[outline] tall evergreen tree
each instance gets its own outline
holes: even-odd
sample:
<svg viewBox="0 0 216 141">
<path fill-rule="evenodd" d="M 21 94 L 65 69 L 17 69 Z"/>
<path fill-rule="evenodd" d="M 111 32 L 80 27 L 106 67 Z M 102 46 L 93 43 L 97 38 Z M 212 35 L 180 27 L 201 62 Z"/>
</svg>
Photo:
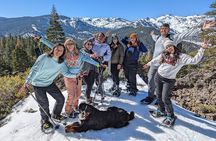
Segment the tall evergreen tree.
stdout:
<svg viewBox="0 0 216 141">
<path fill-rule="evenodd" d="M 205 13 L 207 15 L 215 16 L 216 14 L 216 1 L 210 5 L 210 8 L 214 9 L 213 10 Z"/>
<path fill-rule="evenodd" d="M 36 59 L 36 56 L 34 50 L 34 41 L 30 38 L 25 38 L 18 36 L 13 36 L 9 35 L 11 36 L 0 38 L 0 75 L 2 75 L 10 73 L 13 71 L 22 71 L 26 69 L 26 67 L 32 66 Z"/>
<path fill-rule="evenodd" d="M 23 45 L 20 40 L 20 38 L 17 38 L 17 41 L 15 49 L 12 52 L 12 65 L 13 71 L 25 71 L 27 67 L 28 68 L 30 65 L 29 61 L 30 63 L 29 57 L 25 50 L 24 50 L 22 46 L 23 46 Z"/>
<path fill-rule="evenodd" d="M 7 68 L 8 71 L 12 71 L 12 52 L 14 49 L 15 45 L 14 41 L 15 43 L 15 37 L 14 37 L 10 35 L 9 36 L 3 39 L 4 45 L 3 58 L 6 64 Z"/>
<path fill-rule="evenodd" d="M 1 61 L 0 66 L 0 72 L 3 72 L 6 68 L 6 66 L 5 62 L 3 58 L 3 39 L 0 39 L 0 63 Z"/>
<path fill-rule="evenodd" d="M 63 43 L 65 39 L 65 35 L 62 27 L 60 23 L 58 13 L 57 14 L 56 9 L 54 5 L 53 4 L 52 11 L 50 16 L 50 20 L 49 24 L 50 24 L 48 28 L 46 33 L 47 37 L 51 42 L 55 43 L 59 42 Z"/>
</svg>

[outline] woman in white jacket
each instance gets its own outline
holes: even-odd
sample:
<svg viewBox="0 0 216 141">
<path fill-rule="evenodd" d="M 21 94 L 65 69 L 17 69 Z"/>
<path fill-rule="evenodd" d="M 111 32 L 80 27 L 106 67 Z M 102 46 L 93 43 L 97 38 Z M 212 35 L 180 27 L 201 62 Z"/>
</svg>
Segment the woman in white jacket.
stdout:
<svg viewBox="0 0 216 141">
<path fill-rule="evenodd" d="M 173 124 L 173 123 L 175 119 L 173 107 L 171 101 L 171 95 L 172 89 L 176 81 L 176 76 L 180 69 L 185 65 L 193 64 L 197 64 L 202 58 L 204 54 L 204 50 L 208 48 L 208 43 L 209 42 L 205 41 L 204 42 L 196 55 L 193 57 L 190 56 L 181 52 L 174 44 L 171 40 L 167 39 L 166 41 L 165 39 L 164 45 L 166 48 L 160 55 L 144 65 L 144 68 L 148 68 L 152 65 L 158 65 L 159 67 L 155 77 L 156 93 L 158 100 L 158 109 L 152 113 L 154 117 L 158 117 L 165 116 L 165 118 L 163 121 L 164 124 L 169 125 Z"/>
</svg>

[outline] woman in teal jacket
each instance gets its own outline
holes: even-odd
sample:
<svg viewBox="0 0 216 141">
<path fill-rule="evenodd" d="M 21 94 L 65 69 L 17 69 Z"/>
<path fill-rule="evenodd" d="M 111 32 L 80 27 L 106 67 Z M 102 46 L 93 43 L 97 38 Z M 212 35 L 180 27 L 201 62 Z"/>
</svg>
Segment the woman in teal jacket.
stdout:
<svg viewBox="0 0 216 141">
<path fill-rule="evenodd" d="M 62 110 L 64 103 L 64 97 L 59 89 L 55 84 L 54 82 L 53 82 L 56 77 L 61 73 L 66 76 L 71 78 L 76 77 L 76 74 L 71 74 L 73 73 L 69 72 L 67 67 L 64 62 L 64 57 L 66 50 L 63 44 L 55 44 L 49 54 L 43 54 L 38 57 L 35 63 L 31 69 L 29 74 L 26 80 L 25 87 L 26 88 L 28 88 L 30 84 L 31 85 L 32 85 L 34 90 L 37 101 L 45 111 L 48 115 L 50 115 L 49 108 L 49 102 L 46 93 L 48 92 L 56 101 L 53 111 L 53 118 L 59 121 L 63 119 L 64 117 L 60 114 Z M 48 117 L 40 107 L 41 120 L 43 130 L 44 129 L 52 128 L 53 126 L 50 122 Z"/>
</svg>

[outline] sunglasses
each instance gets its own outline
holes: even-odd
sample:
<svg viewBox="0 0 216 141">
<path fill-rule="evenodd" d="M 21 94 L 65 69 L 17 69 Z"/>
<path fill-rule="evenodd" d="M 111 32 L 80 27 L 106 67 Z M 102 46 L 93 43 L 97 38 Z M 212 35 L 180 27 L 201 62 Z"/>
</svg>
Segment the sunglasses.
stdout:
<svg viewBox="0 0 216 141">
<path fill-rule="evenodd" d="M 74 45 L 74 43 L 69 43 L 66 45 Z"/>
<path fill-rule="evenodd" d="M 87 45 L 92 46 L 92 44 L 91 43 L 87 43 Z"/>
</svg>

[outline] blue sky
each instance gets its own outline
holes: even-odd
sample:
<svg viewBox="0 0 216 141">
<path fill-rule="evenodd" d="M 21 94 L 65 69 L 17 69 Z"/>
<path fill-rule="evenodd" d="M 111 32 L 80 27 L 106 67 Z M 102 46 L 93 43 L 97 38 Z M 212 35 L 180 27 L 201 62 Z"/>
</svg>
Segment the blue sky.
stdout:
<svg viewBox="0 0 216 141">
<path fill-rule="evenodd" d="M 207 11 L 211 10 L 208 6 L 216 0 L 5 0 L 0 2 L 0 17 L 11 17 L 34 16 L 38 16 L 43 15 L 50 14 L 53 3 L 57 10 L 60 15 L 64 15 L 70 17 L 119 17 L 124 18 L 130 20 L 136 20 L 141 18 L 152 17 L 158 17 L 166 14 L 170 14 L 179 16 L 200 15 Z"/>
</svg>

